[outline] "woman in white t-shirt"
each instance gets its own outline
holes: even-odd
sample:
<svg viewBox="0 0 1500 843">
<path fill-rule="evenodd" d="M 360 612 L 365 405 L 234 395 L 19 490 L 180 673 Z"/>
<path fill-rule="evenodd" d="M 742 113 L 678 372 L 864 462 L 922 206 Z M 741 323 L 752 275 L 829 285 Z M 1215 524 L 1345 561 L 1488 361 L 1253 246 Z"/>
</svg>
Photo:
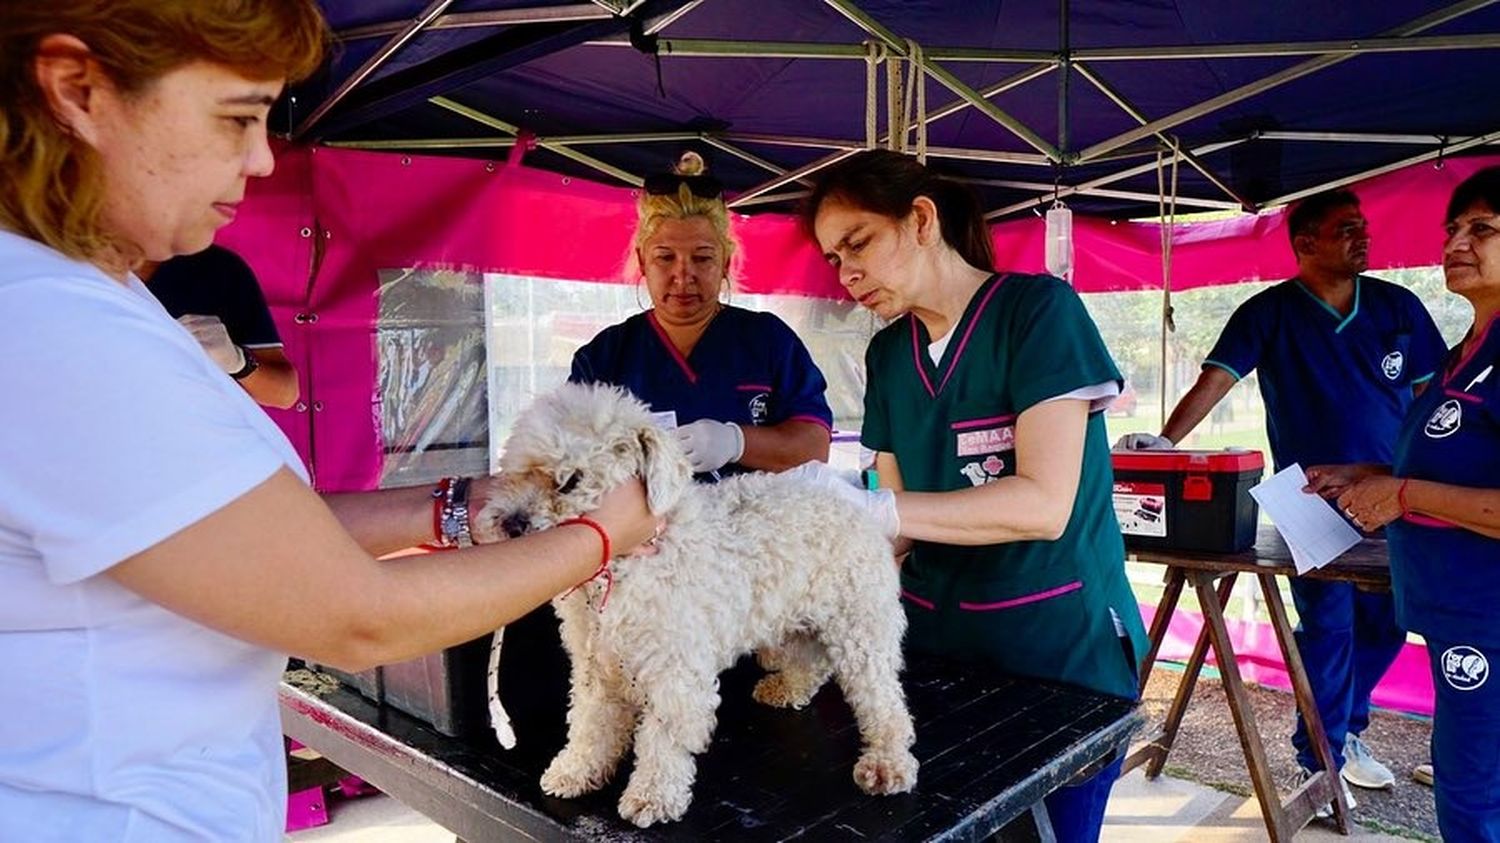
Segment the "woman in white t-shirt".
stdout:
<svg viewBox="0 0 1500 843">
<path fill-rule="evenodd" d="M 131 274 L 138 262 L 200 251 L 234 215 L 248 178 L 272 172 L 265 120 L 285 81 L 309 74 L 320 62 L 326 31 L 313 0 L 51 0 L 7 4 L 0 28 L 0 382 L 0 764 L 0 840 L 280 840 L 286 784 L 275 691 L 288 652 L 352 670 L 433 651 L 491 631 L 588 577 L 601 565 L 601 546 L 630 550 L 651 535 L 654 525 L 638 482 L 607 493 L 591 521 L 511 541 L 384 564 L 372 556 L 434 539 L 432 487 L 319 498 L 285 438 Z"/>
</svg>

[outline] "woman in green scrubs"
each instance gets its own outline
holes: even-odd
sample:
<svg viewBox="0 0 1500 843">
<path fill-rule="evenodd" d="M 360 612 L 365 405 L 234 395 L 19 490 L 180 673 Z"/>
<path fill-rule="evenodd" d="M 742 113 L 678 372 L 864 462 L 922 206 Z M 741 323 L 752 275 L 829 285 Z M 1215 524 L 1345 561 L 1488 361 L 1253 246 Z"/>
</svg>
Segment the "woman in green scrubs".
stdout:
<svg viewBox="0 0 1500 843">
<path fill-rule="evenodd" d="M 874 452 L 881 486 L 894 491 L 901 536 L 903 596 L 909 620 L 907 648 L 916 657 L 928 653 L 982 661 L 1014 674 L 1068 683 L 1133 700 L 1146 634 L 1123 568 L 1124 548 L 1111 503 L 1112 477 L 1103 413 L 1123 381 L 1083 303 L 1067 284 L 1050 276 L 995 272 L 989 235 L 977 202 L 967 189 L 900 153 L 873 149 L 825 170 L 806 204 L 805 223 L 851 296 L 889 324 L 872 339 L 866 355 L 867 385 L 862 443 Z M 1046 801 L 1059 840 L 1097 840 L 1110 787 L 1121 769 L 1119 759 L 1090 780 L 1055 792 Z"/>
</svg>

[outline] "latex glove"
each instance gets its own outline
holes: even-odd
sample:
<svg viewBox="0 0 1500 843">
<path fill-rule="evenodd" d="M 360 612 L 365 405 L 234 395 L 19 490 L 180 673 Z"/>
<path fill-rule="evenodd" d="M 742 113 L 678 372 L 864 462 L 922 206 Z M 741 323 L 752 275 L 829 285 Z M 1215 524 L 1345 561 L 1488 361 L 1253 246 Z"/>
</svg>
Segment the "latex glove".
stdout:
<svg viewBox="0 0 1500 843">
<path fill-rule="evenodd" d="M 244 368 L 246 362 L 244 350 L 233 342 L 221 320 L 217 316 L 197 314 L 185 314 L 176 320 L 190 332 L 210 358 L 227 373 L 234 373 Z"/>
<path fill-rule="evenodd" d="M 894 540 L 900 534 L 900 520 L 894 493 L 888 489 L 868 490 L 863 487 L 858 473 L 841 471 L 819 461 L 809 461 L 787 471 L 782 474 L 814 484 L 825 490 L 835 494 L 863 510 L 879 526 L 886 538 Z"/>
<path fill-rule="evenodd" d="M 1176 444 L 1166 437 L 1145 433 L 1131 433 L 1123 436 L 1115 443 L 1113 450 L 1120 451 L 1161 450 L 1175 450 Z"/>
<path fill-rule="evenodd" d="M 727 464 L 738 460 L 742 456 L 745 442 L 743 432 L 737 424 L 703 419 L 675 428 L 674 434 L 683 447 L 695 473 L 705 473 L 715 471 Z"/>
</svg>

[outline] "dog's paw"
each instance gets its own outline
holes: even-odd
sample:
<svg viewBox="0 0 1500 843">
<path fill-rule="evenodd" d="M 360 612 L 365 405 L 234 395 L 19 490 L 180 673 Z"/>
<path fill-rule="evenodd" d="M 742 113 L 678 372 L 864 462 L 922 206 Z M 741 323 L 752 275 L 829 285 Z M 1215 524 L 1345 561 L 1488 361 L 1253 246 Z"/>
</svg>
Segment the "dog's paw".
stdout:
<svg viewBox="0 0 1500 843">
<path fill-rule="evenodd" d="M 918 762 L 909 751 L 892 751 L 869 749 L 862 754 L 854 767 L 853 776 L 858 786 L 866 793 L 884 795 L 907 792 L 915 786 L 917 778 Z"/>
<path fill-rule="evenodd" d="M 691 802 L 691 787 L 667 789 L 650 785 L 640 786 L 633 778 L 622 795 L 618 804 L 618 810 L 621 817 L 639 827 L 645 828 L 657 823 L 678 820 L 684 815 Z"/>
<path fill-rule="evenodd" d="M 779 672 L 766 675 L 758 681 L 753 690 L 752 696 L 755 701 L 774 707 L 801 709 L 809 703 L 816 689 L 811 692 L 805 688 L 795 687 L 793 683 L 788 681 L 786 673 Z"/>
<path fill-rule="evenodd" d="M 607 775 L 593 775 L 568 754 L 564 753 L 556 757 L 544 772 L 540 780 L 541 789 L 548 795 L 563 798 L 573 798 L 598 789 L 603 785 Z"/>
</svg>

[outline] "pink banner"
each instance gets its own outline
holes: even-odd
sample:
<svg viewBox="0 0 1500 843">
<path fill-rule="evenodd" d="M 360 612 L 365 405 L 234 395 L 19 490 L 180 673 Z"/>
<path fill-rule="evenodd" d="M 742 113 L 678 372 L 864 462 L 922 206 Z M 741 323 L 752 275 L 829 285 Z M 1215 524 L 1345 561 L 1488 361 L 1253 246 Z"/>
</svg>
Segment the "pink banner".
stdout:
<svg viewBox="0 0 1500 843">
<path fill-rule="evenodd" d="M 262 279 L 290 355 L 302 373 L 304 402 L 295 410 L 273 413 L 310 462 L 320 489 L 368 488 L 376 482 L 383 453 L 379 435 L 373 336 L 378 270 L 430 266 L 608 283 L 639 283 L 629 266 L 636 191 L 515 165 L 460 158 L 398 155 L 327 148 L 282 149 L 275 176 L 253 182 L 241 214 L 221 239 L 246 257 Z M 1424 163 L 1356 185 L 1375 234 L 1371 255 L 1374 268 L 1436 264 L 1440 259 L 1442 210 L 1454 184 L 1480 167 L 1500 162 L 1499 156 L 1450 160 L 1440 169 Z M 1294 271 L 1281 212 L 1174 228 L 1173 289 L 1286 277 Z M 741 245 L 731 276 L 737 292 L 843 298 L 837 277 L 789 214 L 734 215 L 734 231 Z M 1075 218 L 1075 285 L 1085 293 L 1162 287 L 1159 225 Z M 999 265 L 1019 271 L 1042 271 L 1044 222 L 1032 216 L 993 227 Z"/>
<path fill-rule="evenodd" d="M 1433 714 L 1433 687 L 1426 645 L 1408 642 L 1371 696 L 1375 705 L 1398 711 L 1429 716 Z M 1245 681 L 1289 691 L 1291 686 L 1273 628 L 1266 622 L 1248 622 L 1225 619 L 1236 656 L 1236 663 Z M 1189 659 L 1203 623 L 1201 613 L 1179 609 L 1173 615 L 1157 659 L 1186 663 Z M 1148 628 L 1155 616 L 1155 606 L 1141 604 L 1141 610 Z M 1217 662 L 1210 647 L 1208 661 L 1212 665 Z"/>
</svg>

